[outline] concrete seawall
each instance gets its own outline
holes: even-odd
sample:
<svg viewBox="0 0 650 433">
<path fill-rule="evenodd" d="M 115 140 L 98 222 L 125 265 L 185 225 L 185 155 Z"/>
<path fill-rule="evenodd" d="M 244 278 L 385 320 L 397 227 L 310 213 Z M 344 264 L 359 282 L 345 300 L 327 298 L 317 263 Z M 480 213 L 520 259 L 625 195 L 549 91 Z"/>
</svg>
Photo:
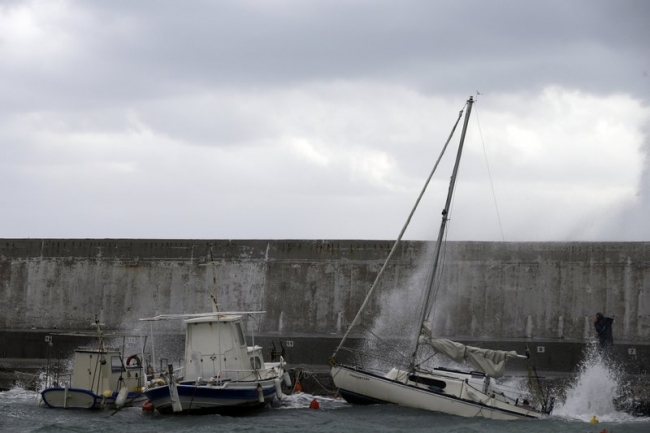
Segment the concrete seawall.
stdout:
<svg viewBox="0 0 650 433">
<path fill-rule="evenodd" d="M 388 241 L 171 240 L 89 239 L 0 239 L 0 329 L 7 333 L 50 329 L 85 330 L 96 313 L 110 329 L 130 330 L 139 327 L 138 319 L 164 313 L 188 313 L 209 311 L 209 293 L 216 293 L 223 310 L 263 309 L 267 312 L 253 330 L 264 338 L 319 338 L 338 339 L 352 320 L 393 244 Z M 650 243 L 527 243 L 449 242 L 436 325 L 439 334 L 469 341 L 492 339 L 527 339 L 582 343 L 594 333 L 587 316 L 599 311 L 615 318 L 614 341 L 633 347 L 650 342 Z M 369 321 L 401 302 L 399 292 L 416 284 L 429 244 L 421 242 L 404 242 L 382 280 L 382 290 L 399 295 L 372 302 L 362 320 Z"/>
</svg>

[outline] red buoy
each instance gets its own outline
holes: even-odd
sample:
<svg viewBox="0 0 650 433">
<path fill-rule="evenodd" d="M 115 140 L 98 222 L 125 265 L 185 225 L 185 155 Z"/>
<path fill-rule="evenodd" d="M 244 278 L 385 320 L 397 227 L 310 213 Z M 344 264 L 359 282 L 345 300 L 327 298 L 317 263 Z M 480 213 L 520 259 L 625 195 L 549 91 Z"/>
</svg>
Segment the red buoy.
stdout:
<svg viewBox="0 0 650 433">
<path fill-rule="evenodd" d="M 319 409 L 320 406 L 318 400 L 314 398 L 311 402 L 309 406 L 310 409 Z"/>
<path fill-rule="evenodd" d="M 142 406 L 142 410 L 145 411 L 149 412 L 153 412 L 155 409 L 151 401 L 150 400 L 146 400 L 143 404 Z"/>
</svg>

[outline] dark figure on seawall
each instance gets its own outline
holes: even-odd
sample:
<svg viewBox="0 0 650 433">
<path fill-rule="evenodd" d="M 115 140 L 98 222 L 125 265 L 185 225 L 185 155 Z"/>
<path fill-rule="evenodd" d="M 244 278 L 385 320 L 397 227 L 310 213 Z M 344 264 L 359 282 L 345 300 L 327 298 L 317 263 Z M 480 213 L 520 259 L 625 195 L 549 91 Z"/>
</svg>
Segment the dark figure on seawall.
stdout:
<svg viewBox="0 0 650 433">
<path fill-rule="evenodd" d="M 606 349 L 613 345 L 613 339 L 612 330 L 613 318 L 605 317 L 602 313 L 598 312 L 594 317 L 594 326 L 598 336 L 599 342 L 601 349 Z"/>
</svg>

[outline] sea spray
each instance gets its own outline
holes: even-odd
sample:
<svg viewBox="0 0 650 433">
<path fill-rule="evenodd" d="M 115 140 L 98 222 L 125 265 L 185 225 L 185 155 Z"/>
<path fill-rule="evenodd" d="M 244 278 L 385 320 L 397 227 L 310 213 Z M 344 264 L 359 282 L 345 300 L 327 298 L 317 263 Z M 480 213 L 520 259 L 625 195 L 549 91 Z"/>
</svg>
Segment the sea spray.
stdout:
<svg viewBox="0 0 650 433">
<path fill-rule="evenodd" d="M 362 343 L 357 354 L 358 358 L 366 368 L 385 370 L 394 367 L 406 368 L 410 361 L 410 355 L 414 349 L 416 340 L 420 330 L 420 324 L 417 319 L 423 306 L 423 289 L 429 269 L 429 262 L 432 246 L 428 245 L 424 250 L 415 267 L 415 272 L 408 278 L 404 280 L 387 278 L 384 282 L 379 284 L 377 289 L 374 316 L 369 316 L 367 328 L 363 323 L 358 326 L 358 331 L 365 335 L 366 340 Z"/>
<path fill-rule="evenodd" d="M 602 353 L 597 343 L 593 342 L 586 347 L 584 360 L 579 367 L 577 376 L 566 390 L 564 400 L 556 405 L 553 415 L 564 418 L 581 420 L 587 422 L 595 416 L 601 421 L 620 421 L 631 417 L 627 414 L 617 411 L 615 402 L 621 393 L 622 371 L 615 363 Z"/>
</svg>

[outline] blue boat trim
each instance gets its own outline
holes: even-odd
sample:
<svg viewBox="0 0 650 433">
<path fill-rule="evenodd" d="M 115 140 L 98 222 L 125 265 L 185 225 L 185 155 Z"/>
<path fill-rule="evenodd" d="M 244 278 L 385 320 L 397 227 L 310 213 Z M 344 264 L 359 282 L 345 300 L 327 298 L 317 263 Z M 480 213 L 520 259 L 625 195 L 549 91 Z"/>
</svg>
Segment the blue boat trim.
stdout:
<svg viewBox="0 0 650 433">
<path fill-rule="evenodd" d="M 268 400 L 273 399 L 276 394 L 275 385 L 263 387 L 263 395 L 265 402 L 261 404 L 258 399 L 258 393 L 256 388 L 241 389 L 233 388 L 216 388 L 205 386 L 198 386 L 182 384 L 178 384 L 176 387 L 180 398 L 202 399 L 203 401 L 211 399 L 218 400 L 245 400 L 245 402 L 236 405 L 227 403 L 208 407 L 189 408 L 182 411 L 185 412 L 220 412 L 224 413 L 233 412 L 240 412 L 244 409 L 253 409 L 263 407 Z M 148 389 L 144 393 L 158 411 L 165 413 L 171 413 L 170 393 L 168 385 Z"/>
</svg>

